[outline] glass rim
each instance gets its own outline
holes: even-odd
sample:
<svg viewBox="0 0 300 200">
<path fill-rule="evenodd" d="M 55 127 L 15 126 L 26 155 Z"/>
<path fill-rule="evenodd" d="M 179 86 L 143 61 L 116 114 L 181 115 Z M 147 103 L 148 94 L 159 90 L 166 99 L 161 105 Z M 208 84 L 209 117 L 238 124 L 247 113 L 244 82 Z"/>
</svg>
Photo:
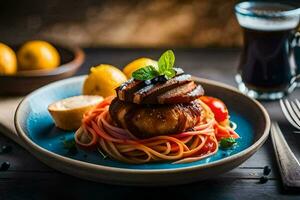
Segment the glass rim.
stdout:
<svg viewBox="0 0 300 200">
<path fill-rule="evenodd" d="M 235 5 L 235 12 L 242 15 L 257 17 L 266 18 L 286 17 L 299 16 L 300 18 L 300 8 L 298 8 L 292 5 L 284 3 L 274 2 L 253 1 L 252 1 L 242 1 L 244 2 L 240 2 Z M 279 6 L 285 8 L 287 8 L 287 10 L 269 13 L 265 12 L 258 13 L 250 10 L 251 7 L 260 6 L 269 6 L 267 5 L 274 6 Z"/>
</svg>

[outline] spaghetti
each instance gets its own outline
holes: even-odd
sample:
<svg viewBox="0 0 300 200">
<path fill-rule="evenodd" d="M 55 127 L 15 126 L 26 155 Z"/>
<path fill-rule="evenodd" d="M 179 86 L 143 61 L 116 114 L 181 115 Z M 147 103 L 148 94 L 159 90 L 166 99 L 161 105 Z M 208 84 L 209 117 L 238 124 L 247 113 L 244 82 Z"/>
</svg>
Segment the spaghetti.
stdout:
<svg viewBox="0 0 300 200">
<path fill-rule="evenodd" d="M 231 137 L 236 138 L 240 137 L 228 126 L 222 126 L 217 123 L 211 110 L 206 104 L 200 101 L 203 109 L 199 122 L 192 130 L 173 135 L 163 136 L 157 136 L 146 139 L 138 139 L 127 130 L 117 127 L 113 122 L 109 114 L 108 110 L 113 97 L 108 97 L 93 109 L 85 114 L 83 118 L 82 125 L 75 135 L 75 142 L 81 147 L 87 149 L 99 148 L 102 150 L 112 158 L 123 162 L 136 164 L 152 162 L 167 161 L 173 161 L 173 163 L 186 163 L 196 161 L 207 157 L 214 154 L 218 151 L 218 141 L 222 138 L 226 138 Z"/>
</svg>

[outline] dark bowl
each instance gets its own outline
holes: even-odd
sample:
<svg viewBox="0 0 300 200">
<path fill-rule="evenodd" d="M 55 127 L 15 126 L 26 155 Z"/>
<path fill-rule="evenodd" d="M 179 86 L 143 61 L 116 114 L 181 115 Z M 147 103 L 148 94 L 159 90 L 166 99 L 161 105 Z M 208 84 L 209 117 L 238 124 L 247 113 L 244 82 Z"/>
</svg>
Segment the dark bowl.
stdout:
<svg viewBox="0 0 300 200">
<path fill-rule="evenodd" d="M 35 70 L 19 71 L 14 75 L 0 75 L 0 95 L 24 95 L 38 88 L 51 82 L 66 78 L 74 75 L 79 68 L 82 64 L 84 60 L 85 55 L 81 48 L 75 47 L 63 47 L 59 45 L 52 44 L 58 51 L 60 55 L 61 61 L 61 65 L 55 69 L 47 70 Z M 19 45 L 12 47 L 16 51 L 19 47 Z"/>
</svg>

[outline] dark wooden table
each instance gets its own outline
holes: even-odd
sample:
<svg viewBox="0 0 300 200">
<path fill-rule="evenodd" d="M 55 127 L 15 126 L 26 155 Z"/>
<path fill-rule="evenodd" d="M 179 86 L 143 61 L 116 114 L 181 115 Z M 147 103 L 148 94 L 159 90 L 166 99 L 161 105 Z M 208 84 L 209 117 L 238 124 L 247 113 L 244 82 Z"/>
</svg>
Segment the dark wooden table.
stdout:
<svg viewBox="0 0 300 200">
<path fill-rule="evenodd" d="M 130 187 L 109 185 L 91 182 L 72 177 L 53 170 L 43 164 L 22 148 L 9 139 L 0 134 L 0 145 L 10 145 L 13 147 L 12 152 L 5 154 L 0 154 L 0 162 L 4 161 L 8 161 L 12 164 L 8 171 L 0 172 L 0 200 L 15 199 L 89 199 L 93 198 L 102 199 L 160 199 L 164 198 L 189 199 L 218 199 L 222 200 L 231 199 L 300 199 L 300 193 L 295 193 L 285 192 L 282 187 L 273 148 L 269 137 L 265 145 L 253 156 L 243 164 L 237 168 L 220 176 L 204 181 L 186 185 L 165 187 Z M 233 78 L 238 63 L 239 53 L 239 49 L 179 49 L 175 51 L 177 65 L 184 68 L 188 72 L 194 75 L 219 81 L 236 86 Z M 90 67 L 102 63 L 108 63 L 121 67 L 130 61 L 141 56 L 157 58 L 163 50 L 129 49 L 99 49 L 86 49 L 86 61 L 78 74 L 86 74 Z M 278 102 L 265 102 L 263 103 L 268 110 L 272 119 L 279 122 L 292 149 L 298 158 L 300 157 L 300 134 L 293 134 L 292 129 L 281 113 Z M 268 182 L 262 184 L 258 181 L 262 175 L 263 167 L 269 165 L 272 170 Z M 291 95 L 290 98 L 299 97 L 300 91 L 298 90 Z"/>
</svg>

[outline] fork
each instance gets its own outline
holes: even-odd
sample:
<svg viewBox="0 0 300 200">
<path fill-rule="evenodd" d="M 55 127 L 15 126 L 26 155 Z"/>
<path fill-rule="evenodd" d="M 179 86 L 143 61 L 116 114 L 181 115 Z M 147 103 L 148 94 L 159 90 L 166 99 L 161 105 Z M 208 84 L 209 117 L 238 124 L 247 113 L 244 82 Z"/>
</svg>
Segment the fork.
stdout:
<svg viewBox="0 0 300 200">
<path fill-rule="evenodd" d="M 300 133 L 300 108 L 300 103 L 298 99 L 293 100 L 295 101 L 290 101 L 290 102 L 286 99 L 282 100 L 281 98 L 280 103 L 280 105 L 283 112 L 286 118 L 290 123 L 290 124 L 298 130 L 299 130 L 299 131 L 295 131 L 296 133 Z"/>
</svg>

